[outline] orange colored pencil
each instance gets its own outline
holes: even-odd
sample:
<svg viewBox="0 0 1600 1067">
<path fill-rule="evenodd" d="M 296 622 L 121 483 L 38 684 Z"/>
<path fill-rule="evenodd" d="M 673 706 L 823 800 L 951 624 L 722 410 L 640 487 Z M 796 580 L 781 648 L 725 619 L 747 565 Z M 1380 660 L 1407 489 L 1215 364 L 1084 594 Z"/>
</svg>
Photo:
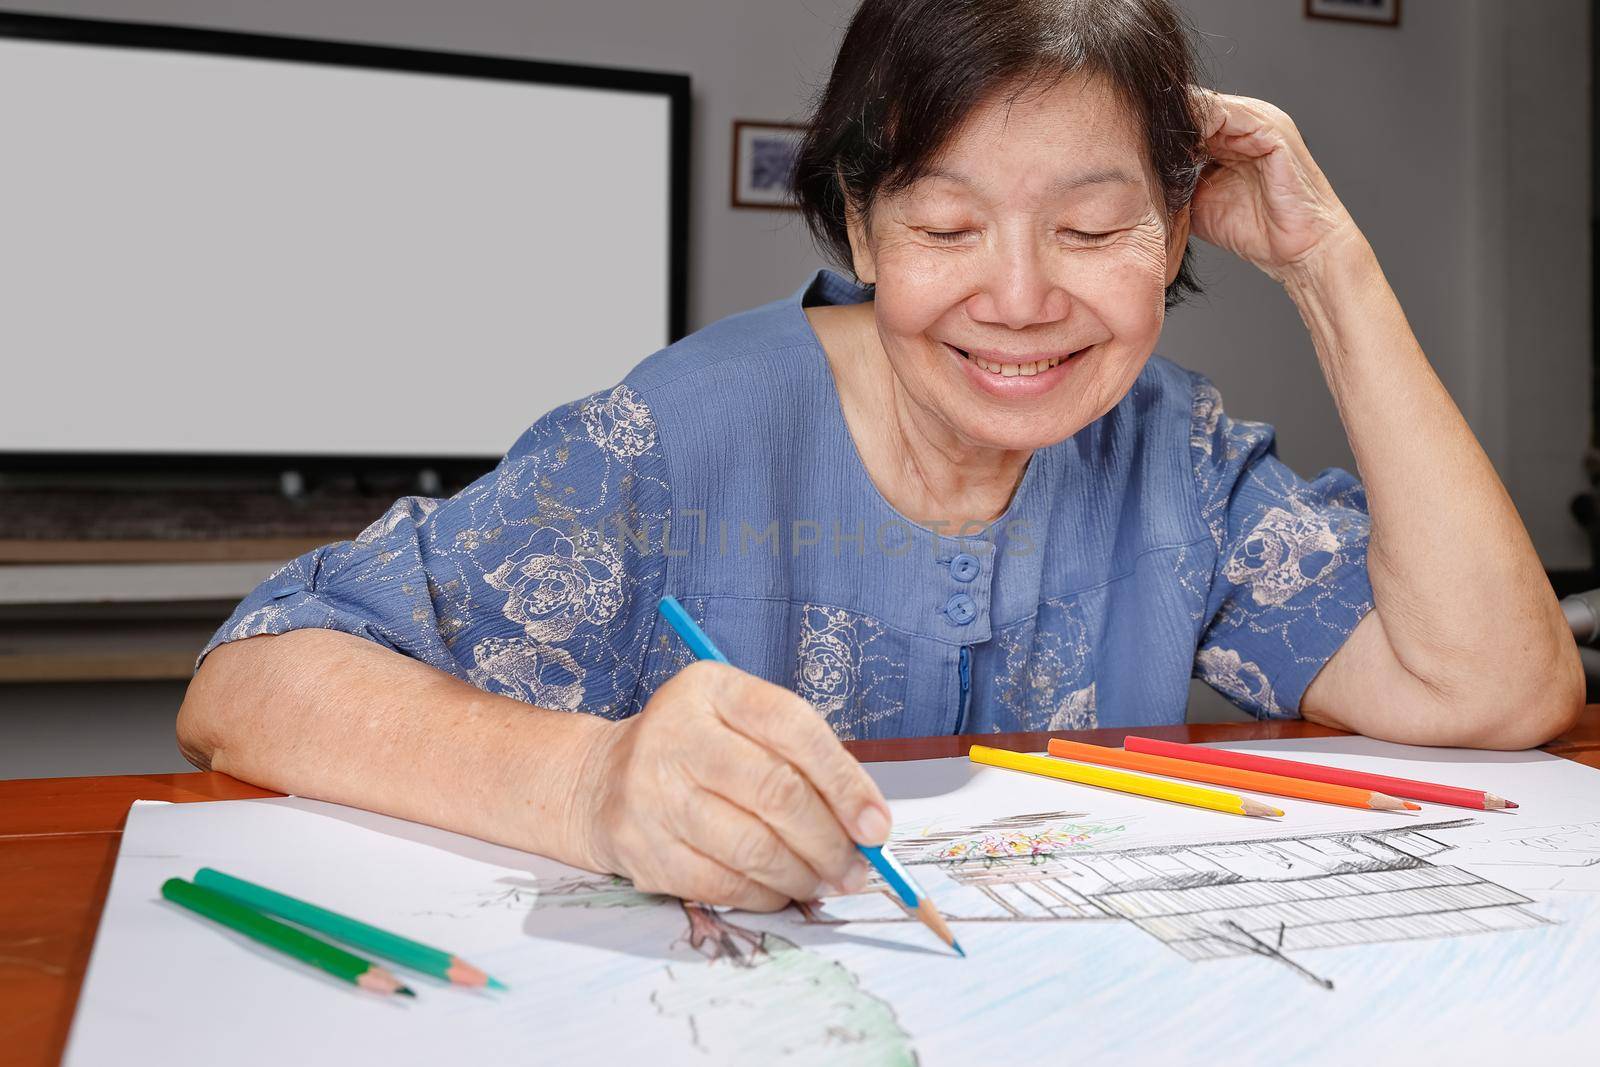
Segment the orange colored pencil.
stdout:
<svg viewBox="0 0 1600 1067">
<path fill-rule="evenodd" d="M 1048 743 L 1049 754 L 1053 756 L 1272 794 L 1353 807 L 1388 811 L 1419 810 L 1419 806 L 1370 790 L 1308 781 L 1284 776 L 1116 749 L 1062 739 L 1051 739 Z"/>
<path fill-rule="evenodd" d="M 1228 749 L 1185 744 L 1130 734 L 1124 739 L 1124 748 L 1129 751 L 1250 770 L 1300 779 L 1359 788 L 1382 789 L 1390 795 L 1416 800 L 1486 810 L 1516 809 L 1518 805 L 1514 802 L 1486 792 L 1314 763 L 1307 763 Z"/>
</svg>

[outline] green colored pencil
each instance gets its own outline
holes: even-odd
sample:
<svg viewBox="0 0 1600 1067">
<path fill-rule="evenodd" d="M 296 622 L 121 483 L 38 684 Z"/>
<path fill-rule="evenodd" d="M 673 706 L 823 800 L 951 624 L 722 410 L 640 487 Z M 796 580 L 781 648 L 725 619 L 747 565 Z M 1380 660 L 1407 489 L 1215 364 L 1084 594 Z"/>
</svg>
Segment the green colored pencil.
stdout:
<svg viewBox="0 0 1600 1067">
<path fill-rule="evenodd" d="M 462 985 L 504 988 L 503 984 L 485 974 L 482 970 L 447 952 L 211 868 L 201 868 L 194 876 L 194 884 L 228 895 L 259 911 L 283 918 L 423 973 Z"/>
<path fill-rule="evenodd" d="M 161 894 L 167 899 L 250 938 L 318 968 L 340 979 L 380 993 L 416 995 L 384 968 L 327 943 L 296 928 L 267 917 L 229 896 L 178 878 L 170 878 L 162 885 Z"/>
</svg>

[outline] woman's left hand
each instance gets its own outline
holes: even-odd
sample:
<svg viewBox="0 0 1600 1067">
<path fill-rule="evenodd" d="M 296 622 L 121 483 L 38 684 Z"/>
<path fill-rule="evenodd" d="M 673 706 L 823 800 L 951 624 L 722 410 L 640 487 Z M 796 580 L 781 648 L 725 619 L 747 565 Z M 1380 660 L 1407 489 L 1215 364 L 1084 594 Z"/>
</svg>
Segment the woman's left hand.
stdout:
<svg viewBox="0 0 1600 1067">
<path fill-rule="evenodd" d="M 1224 94 L 1196 87 L 1201 100 L 1206 148 L 1210 156 L 1191 203 L 1191 231 L 1201 239 L 1239 255 L 1282 283 L 1352 237 L 1360 237 L 1355 224 L 1312 158 L 1291 118 L 1279 108 L 1262 100 Z"/>
</svg>

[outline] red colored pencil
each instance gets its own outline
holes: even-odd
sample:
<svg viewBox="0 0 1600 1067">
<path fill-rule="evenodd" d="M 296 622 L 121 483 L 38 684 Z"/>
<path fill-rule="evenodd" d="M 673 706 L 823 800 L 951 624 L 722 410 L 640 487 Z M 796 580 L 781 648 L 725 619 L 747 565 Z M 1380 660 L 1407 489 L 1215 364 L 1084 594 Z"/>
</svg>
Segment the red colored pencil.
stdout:
<svg viewBox="0 0 1600 1067">
<path fill-rule="evenodd" d="M 1226 750 L 1209 748 L 1130 735 L 1124 739 L 1125 750 L 1165 756 L 1382 792 L 1393 796 L 1448 805 L 1488 810 L 1516 808 L 1517 804 L 1487 792 Z"/>
</svg>

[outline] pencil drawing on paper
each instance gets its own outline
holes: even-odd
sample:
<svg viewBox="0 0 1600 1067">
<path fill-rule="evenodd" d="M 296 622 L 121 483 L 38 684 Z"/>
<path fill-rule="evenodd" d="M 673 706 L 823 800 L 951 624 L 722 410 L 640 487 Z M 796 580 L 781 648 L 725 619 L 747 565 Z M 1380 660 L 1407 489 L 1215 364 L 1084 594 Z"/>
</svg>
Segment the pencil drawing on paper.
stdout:
<svg viewBox="0 0 1600 1067">
<path fill-rule="evenodd" d="M 693 1047 L 728 1062 L 762 1062 L 781 1055 L 787 1064 L 815 1063 L 909 1067 L 919 1062 L 910 1039 L 887 1002 L 865 990 L 856 975 L 841 964 L 770 931 L 752 928 L 707 905 L 637 891 L 623 878 L 601 875 L 578 875 L 538 884 L 532 892 L 517 885 L 489 897 L 487 903 L 538 907 L 630 908 L 670 904 L 681 908 L 686 922 L 674 947 L 684 946 L 698 954 L 706 965 L 667 963 L 662 970 L 662 982 L 650 993 L 650 1002 L 661 1016 L 684 1021 Z M 751 1026 L 751 1019 L 780 1019 L 787 1024 Z"/>
<path fill-rule="evenodd" d="M 1082 813 L 1053 811 L 949 827 L 899 827 L 890 844 L 903 862 L 938 875 L 938 906 L 951 923 L 1125 923 L 1154 938 L 1183 960 L 1194 964 L 1253 957 L 1270 960 L 1287 976 L 1333 991 L 1336 977 L 1321 972 L 1305 955 L 1316 949 L 1521 930 L 1550 925 L 1527 896 L 1441 859 L 1456 846 L 1440 834 L 1480 826 L 1470 817 L 1382 829 L 1347 830 L 1177 844 L 1137 845 L 1118 840 L 1130 823 L 1094 819 Z M 783 1063 L 915 1064 L 915 1045 L 888 1000 L 866 987 L 856 973 L 807 944 L 800 931 L 857 924 L 917 922 L 875 876 L 860 893 L 797 905 L 788 913 L 793 937 L 765 928 L 774 921 L 641 892 L 616 876 L 571 874 L 506 884 L 479 895 L 476 905 L 531 911 L 572 908 L 681 913 L 681 924 L 652 928 L 671 941 L 648 996 L 659 1016 L 683 1023 L 691 1046 L 718 1061 L 783 1057 Z M 1505 843 L 1509 852 L 1587 858 L 1600 826 L 1556 827 Z M 797 1020 L 792 1029 L 776 1031 L 748 1025 L 755 1016 Z M 780 1004 L 786 1010 L 770 1017 L 766 1007 Z"/>
<path fill-rule="evenodd" d="M 895 840 L 907 865 L 934 864 L 969 892 L 965 912 L 959 898 L 940 900 L 949 922 L 1126 920 L 1192 962 L 1250 955 L 1271 958 L 1326 989 L 1334 986 L 1288 955 L 1302 950 L 1532 928 L 1549 922 L 1529 909 L 1532 899 L 1460 868 L 1435 864 L 1431 858 L 1450 848 L 1427 832 L 1475 825 L 1470 818 L 1384 830 L 1345 831 L 1249 840 L 1124 848 L 1062 849 L 1043 854 L 1026 850 L 983 852 L 983 863 L 971 863 L 972 850 L 952 850 L 947 840 L 1035 839 L 1056 832 L 1062 813 L 1013 817 L 968 829 L 962 834 Z M 802 911 L 811 922 L 911 921 L 910 914 L 830 918 L 826 907 Z M 866 890 L 894 901 L 886 886 L 869 884 Z"/>
<path fill-rule="evenodd" d="M 1127 823 L 1087 821 L 1084 813 L 1049 812 L 1002 818 L 988 823 L 947 830 L 926 830 L 921 833 L 896 832 L 891 843 L 897 855 L 922 863 L 959 864 L 1020 860 L 1036 863 L 1056 854 L 1083 849 L 1127 829 Z"/>
<path fill-rule="evenodd" d="M 1470 848 L 1482 844 L 1493 845 L 1496 857 L 1478 860 L 1479 865 L 1534 867 L 1577 869 L 1600 866 L 1600 821 L 1528 828 L 1514 833 L 1499 832 L 1481 838 L 1467 838 L 1453 843 L 1458 848 Z"/>
<path fill-rule="evenodd" d="M 1502 837 L 1501 841 L 1514 842 L 1534 855 L 1519 861 L 1525 864 L 1548 863 L 1553 855 L 1560 857 L 1559 866 L 1592 866 L 1600 863 L 1600 823 L 1591 822 L 1543 828 L 1517 837 Z"/>
<path fill-rule="evenodd" d="M 687 1022 L 694 1047 L 737 1063 L 767 1062 L 775 1056 L 834 1064 L 912 1065 L 918 1062 L 911 1040 L 889 1003 L 863 989 L 858 977 L 843 965 L 771 932 L 742 931 L 755 936 L 743 967 L 666 965 L 666 981 L 650 997 L 659 1014 Z M 785 1020 L 785 1025 L 750 1025 L 752 1020 Z"/>
</svg>

